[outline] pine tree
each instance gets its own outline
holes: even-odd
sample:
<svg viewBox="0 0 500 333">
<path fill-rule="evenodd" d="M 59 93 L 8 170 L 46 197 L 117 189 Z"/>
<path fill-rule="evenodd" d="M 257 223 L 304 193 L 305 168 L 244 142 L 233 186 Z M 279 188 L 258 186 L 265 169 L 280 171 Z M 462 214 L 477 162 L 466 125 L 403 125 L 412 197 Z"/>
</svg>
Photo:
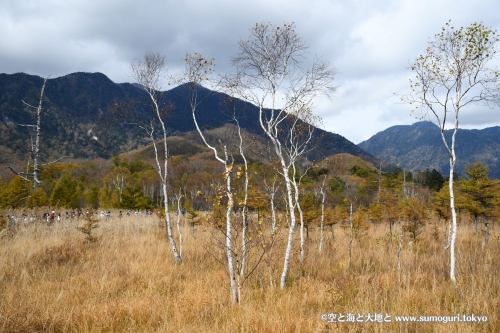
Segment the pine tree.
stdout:
<svg viewBox="0 0 500 333">
<path fill-rule="evenodd" d="M 82 196 L 83 192 L 83 186 L 76 180 L 70 175 L 63 175 L 57 182 L 53 190 L 51 197 L 51 203 L 53 206 L 60 207 L 71 208 L 75 209 L 80 208 L 80 200 Z"/>
<path fill-rule="evenodd" d="M 468 178 L 468 179 L 461 182 L 459 186 L 460 190 L 464 197 L 464 208 L 473 216 L 475 227 L 477 233 L 477 223 L 482 222 L 484 226 L 485 236 L 483 246 L 487 245 L 489 238 L 489 229 L 490 219 L 498 215 L 498 201 L 500 197 L 500 183 L 496 180 L 491 180 L 488 175 L 489 171 L 487 166 L 485 166 L 480 162 L 466 166 L 465 172 Z"/>
<path fill-rule="evenodd" d="M 23 179 L 19 177 L 14 177 L 9 183 L 0 193 L 0 207 L 4 208 L 9 207 L 14 208 L 18 208 L 24 204 L 24 200 L 28 197 L 29 193 L 26 183 Z"/>
</svg>

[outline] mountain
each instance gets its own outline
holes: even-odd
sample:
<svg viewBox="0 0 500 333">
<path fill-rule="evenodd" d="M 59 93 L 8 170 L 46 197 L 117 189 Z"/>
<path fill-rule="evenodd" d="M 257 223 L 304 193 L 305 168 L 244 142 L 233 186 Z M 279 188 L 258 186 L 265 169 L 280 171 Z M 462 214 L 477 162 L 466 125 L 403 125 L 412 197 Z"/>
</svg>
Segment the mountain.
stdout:
<svg viewBox="0 0 500 333">
<path fill-rule="evenodd" d="M 358 144 L 362 149 L 379 158 L 396 164 L 403 168 L 415 170 L 435 169 L 446 177 L 449 173 L 449 157 L 442 141 L 439 127 L 431 122 L 425 121 L 409 125 L 400 125 L 391 127 Z M 500 126 L 478 130 L 458 129 L 455 148 L 457 159 L 455 171 L 462 176 L 466 165 L 480 161 L 490 168 L 490 178 L 500 178 Z M 450 144 L 453 130 L 445 130 L 445 137 Z"/>
<path fill-rule="evenodd" d="M 127 83 L 117 84 L 101 73 L 74 73 L 68 75 L 48 80 L 45 89 L 41 125 L 42 129 L 41 154 L 45 161 L 62 155 L 77 158 L 109 158 L 117 154 L 146 146 L 149 142 L 143 132 L 133 125 L 121 125 L 113 121 L 109 106 L 130 101 L 140 101 L 139 105 L 148 103 L 148 96 L 140 85 Z M 0 164 L 26 158 L 28 154 L 29 141 L 32 134 L 29 127 L 23 127 L 15 124 L 35 124 L 34 112 L 22 102 L 37 106 L 43 81 L 41 77 L 20 73 L 15 74 L 0 74 Z M 377 159 L 340 135 L 316 129 L 314 133 L 311 152 L 307 156 L 310 161 L 318 161 L 333 154 L 345 152 L 362 158 L 373 163 L 379 163 Z M 183 135 L 195 129 L 184 87 L 179 86 L 162 93 L 163 101 L 174 106 L 167 116 L 166 122 L 169 135 Z M 197 119 L 202 129 L 207 130 L 221 127 L 231 121 L 223 102 L 229 97 L 225 94 L 201 88 L 199 94 L 209 96 L 197 109 Z M 254 135 L 264 135 L 256 116 L 258 110 L 256 106 L 236 100 L 237 117 L 242 128 Z"/>
</svg>

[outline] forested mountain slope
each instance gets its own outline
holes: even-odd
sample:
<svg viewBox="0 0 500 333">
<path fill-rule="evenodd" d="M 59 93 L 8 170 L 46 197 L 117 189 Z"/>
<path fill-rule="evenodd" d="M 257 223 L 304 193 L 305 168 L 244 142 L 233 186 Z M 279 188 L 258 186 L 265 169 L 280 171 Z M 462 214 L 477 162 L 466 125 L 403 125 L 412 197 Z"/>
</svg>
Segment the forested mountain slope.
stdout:
<svg viewBox="0 0 500 333">
<path fill-rule="evenodd" d="M 414 170 L 436 169 L 446 177 L 449 173 L 449 158 L 441 138 L 439 126 L 424 120 L 411 125 L 401 125 L 390 127 L 357 145 L 376 157 L 396 164 L 403 168 Z M 490 178 L 500 178 L 500 127 L 492 127 L 481 130 L 475 130 L 459 129 L 456 138 L 456 146 L 457 164 L 455 170 L 459 175 L 463 175 L 465 166 L 472 163 L 481 161 L 490 168 Z M 445 130 L 445 138 L 451 143 L 452 130 Z"/>
<path fill-rule="evenodd" d="M 121 152 L 125 152 L 149 144 L 148 140 L 142 132 L 132 125 L 124 126 L 113 122 L 109 110 L 111 105 L 132 100 L 147 102 L 147 96 L 140 86 L 128 83 L 116 84 L 102 73 L 74 73 L 61 77 L 48 79 L 45 89 L 42 120 L 42 159 L 64 155 L 76 158 L 109 158 Z M 30 137 L 29 127 L 22 127 L 15 124 L 34 124 L 35 120 L 32 110 L 22 102 L 37 105 L 44 78 L 22 73 L 15 74 L 0 74 L 0 164 L 27 157 Z M 337 153 L 346 152 L 375 163 L 378 160 L 342 136 L 317 129 L 312 144 L 313 148 L 307 157 L 312 161 L 318 161 L 326 157 Z M 163 103 L 170 103 L 175 107 L 167 116 L 166 121 L 170 135 L 181 135 L 195 129 L 185 91 L 181 85 L 163 93 Z M 224 103 L 227 95 L 215 92 L 210 95 L 197 111 L 197 118 L 202 129 L 211 129 L 218 128 L 231 121 Z M 237 101 L 237 115 L 241 126 L 249 132 L 258 135 L 262 134 L 256 115 L 257 110 L 256 106 Z M 208 94 L 212 92 L 203 88 L 203 93 Z"/>
</svg>

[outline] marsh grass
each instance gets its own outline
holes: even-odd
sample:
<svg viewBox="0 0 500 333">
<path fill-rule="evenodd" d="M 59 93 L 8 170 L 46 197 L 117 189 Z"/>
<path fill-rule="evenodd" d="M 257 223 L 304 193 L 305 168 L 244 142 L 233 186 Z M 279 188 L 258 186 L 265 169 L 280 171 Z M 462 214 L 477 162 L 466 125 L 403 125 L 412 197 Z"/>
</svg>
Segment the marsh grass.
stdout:
<svg viewBox="0 0 500 333">
<path fill-rule="evenodd" d="M 349 273 L 347 253 L 348 236 L 339 228 L 335 229 L 335 240 L 327 232 L 323 253 L 318 253 L 319 232 L 311 230 L 305 260 L 300 263 L 298 252 L 294 253 L 288 285 L 283 291 L 278 288 L 285 243 L 279 239 L 244 286 L 242 305 L 232 306 L 229 297 L 226 268 L 218 263 L 206 250 L 214 246 L 210 225 L 199 225 L 194 229 L 185 223 L 183 263 L 176 266 L 162 227 L 154 217 L 126 217 L 101 221 L 96 233 L 97 241 L 89 244 L 84 242 L 84 235 L 76 229 L 78 222 L 57 222 L 52 225 L 41 224 L 21 225 L 0 240 L 0 332 L 318 332 L 500 332 L 500 281 L 499 277 L 500 243 L 496 229 L 492 228 L 492 240 L 483 251 L 481 238 L 476 237 L 470 225 L 460 224 L 457 245 L 457 285 L 450 284 L 448 277 L 448 253 L 444 254 L 442 237 L 434 238 L 429 225 L 418 241 L 410 245 L 408 237 L 404 241 L 401 271 L 397 265 L 397 239 L 389 237 L 387 225 L 372 226 L 365 236 L 353 243 L 353 271 Z M 488 316 L 487 323 L 396 323 L 393 317 L 397 315 L 453 315 L 458 314 Z M 392 314 L 392 323 L 327 323 L 319 318 L 326 313 Z M 443 235 L 444 227 L 439 225 L 439 233 Z"/>
</svg>

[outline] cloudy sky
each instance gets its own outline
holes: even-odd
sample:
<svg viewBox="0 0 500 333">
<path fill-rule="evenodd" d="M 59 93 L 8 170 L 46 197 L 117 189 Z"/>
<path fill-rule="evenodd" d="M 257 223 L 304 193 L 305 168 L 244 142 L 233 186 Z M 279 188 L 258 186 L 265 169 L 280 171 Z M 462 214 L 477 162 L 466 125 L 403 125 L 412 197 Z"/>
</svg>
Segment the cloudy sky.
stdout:
<svg viewBox="0 0 500 333">
<path fill-rule="evenodd" d="M 395 103 L 392 94 L 406 92 L 411 73 L 407 68 L 410 61 L 425 51 L 428 41 L 450 18 L 456 27 L 482 21 L 489 27 L 500 30 L 500 12 L 497 0 L 464 1 L 460 0 L 381 0 L 377 1 L 343 0 L 277 0 L 241 1 L 215 0 L 209 1 L 188 0 L 0 0 L 0 73 L 24 72 L 35 75 L 56 77 L 79 71 L 90 72 L 102 72 L 116 83 L 131 82 L 128 69 L 132 60 L 139 58 L 147 51 L 161 52 L 166 55 L 171 73 L 179 72 L 185 52 L 198 52 L 216 59 L 218 73 L 231 72 L 231 57 L 238 51 L 238 41 L 248 37 L 250 28 L 257 23 L 281 24 L 294 21 L 298 33 L 309 45 L 309 56 L 320 55 L 339 71 L 338 82 L 340 89 L 333 100 L 319 100 L 315 111 L 323 120 L 323 129 L 343 135 L 356 144 L 391 126 L 416 122 L 411 116 L 409 106 Z M 473 107 L 461 114 L 461 126 L 465 128 L 481 128 L 500 125 L 500 110 L 491 110 L 485 107 Z"/>
</svg>

